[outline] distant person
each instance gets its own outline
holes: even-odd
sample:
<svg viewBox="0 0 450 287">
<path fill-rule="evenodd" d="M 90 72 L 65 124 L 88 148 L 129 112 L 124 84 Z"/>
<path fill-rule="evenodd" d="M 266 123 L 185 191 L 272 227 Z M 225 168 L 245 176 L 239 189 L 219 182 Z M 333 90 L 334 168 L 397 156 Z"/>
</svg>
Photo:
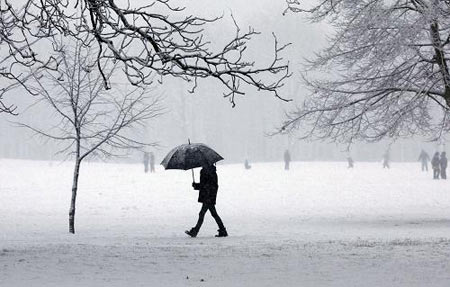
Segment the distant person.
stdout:
<svg viewBox="0 0 450 287">
<path fill-rule="evenodd" d="M 199 190 L 198 202 L 202 203 L 202 207 L 200 211 L 198 221 L 195 227 L 191 228 L 191 230 L 184 232 L 192 237 L 196 237 L 202 225 L 206 213 L 208 209 L 215 220 L 219 228 L 218 233 L 215 237 L 224 237 L 228 236 L 226 229 L 224 225 L 215 208 L 217 194 L 218 188 L 218 180 L 216 171 L 216 167 L 213 165 L 206 165 L 201 168 L 200 174 L 200 183 L 193 182 L 192 185 L 195 190 Z"/>
<path fill-rule="evenodd" d="M 245 169 L 249 170 L 250 168 L 251 170 L 251 165 L 249 163 L 248 159 L 246 159 L 244 165 Z"/>
<path fill-rule="evenodd" d="M 440 163 L 439 152 L 435 152 L 435 153 L 431 161 L 431 165 L 433 170 L 433 179 L 439 179 L 440 173 Z"/>
<path fill-rule="evenodd" d="M 441 154 L 440 161 L 440 169 L 441 179 L 446 179 L 446 170 L 448 161 L 446 156 L 446 152 L 442 152 Z"/>
<path fill-rule="evenodd" d="M 150 172 L 153 173 L 155 172 L 155 157 L 153 153 L 154 152 L 150 152 Z"/>
<path fill-rule="evenodd" d="M 144 152 L 143 158 L 144 168 L 145 173 L 149 172 L 148 171 L 149 163 L 149 154 L 148 152 Z"/>
<path fill-rule="evenodd" d="M 348 168 L 353 168 L 354 166 L 354 162 L 352 158 L 353 157 L 349 157 L 347 158 L 348 164 Z"/>
<path fill-rule="evenodd" d="M 390 155 L 389 151 L 386 151 L 383 156 L 383 168 L 388 168 L 389 170 L 390 166 Z"/>
<path fill-rule="evenodd" d="M 430 157 L 427 152 L 422 149 L 422 150 L 420 154 L 418 159 L 421 163 L 421 167 L 422 171 L 428 171 L 428 162 L 430 161 Z"/>
<path fill-rule="evenodd" d="M 289 169 L 291 158 L 289 150 L 286 150 L 284 153 L 284 154 L 285 170 L 289 170 Z"/>
</svg>

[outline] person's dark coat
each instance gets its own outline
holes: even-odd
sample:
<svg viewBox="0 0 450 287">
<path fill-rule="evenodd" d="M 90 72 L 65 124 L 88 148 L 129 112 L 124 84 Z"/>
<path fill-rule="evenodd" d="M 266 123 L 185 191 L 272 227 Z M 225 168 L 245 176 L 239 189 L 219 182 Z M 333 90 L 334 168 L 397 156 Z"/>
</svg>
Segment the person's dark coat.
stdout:
<svg viewBox="0 0 450 287">
<path fill-rule="evenodd" d="M 216 205 L 216 200 L 218 188 L 218 179 L 215 166 L 211 166 L 209 167 L 203 167 L 200 173 L 200 183 L 193 183 L 194 189 L 199 190 L 198 202 L 202 203 Z"/>
<path fill-rule="evenodd" d="M 438 170 L 440 169 L 440 161 L 439 154 L 440 153 L 436 152 L 431 161 L 432 168 Z"/>
</svg>

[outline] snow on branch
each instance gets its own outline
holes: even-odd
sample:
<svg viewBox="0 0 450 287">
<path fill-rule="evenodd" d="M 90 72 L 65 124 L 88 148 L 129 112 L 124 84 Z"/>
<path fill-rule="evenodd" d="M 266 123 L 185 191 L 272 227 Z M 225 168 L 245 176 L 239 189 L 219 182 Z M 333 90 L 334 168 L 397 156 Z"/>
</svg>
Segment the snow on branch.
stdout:
<svg viewBox="0 0 450 287">
<path fill-rule="evenodd" d="M 328 47 L 317 53 L 315 57 L 306 61 L 303 81 L 311 93 L 301 106 L 289 113 L 279 132 L 297 131 L 304 137 L 314 137 L 344 142 L 351 142 L 355 140 L 377 141 L 387 137 L 393 138 L 410 136 L 420 134 L 436 139 L 450 130 L 448 115 L 450 111 L 450 75 L 449 71 L 450 53 L 450 6 L 448 1 L 433 0 L 425 1 L 400 0 L 396 1 L 366 0 L 325 0 L 304 10 L 301 2 L 288 0 L 288 6 L 291 11 L 307 14 L 311 21 L 319 21 L 328 20 L 334 28 Z"/>
<path fill-rule="evenodd" d="M 9 50 L 9 60 L 1 63 L 0 69 L 1 75 L 26 87 L 26 75 L 23 75 L 23 67 L 58 71 L 59 65 L 53 54 L 62 48 L 54 45 L 52 38 L 69 38 L 82 42 L 85 46 L 97 48 L 95 67 L 100 71 L 105 87 L 109 88 L 110 84 L 102 68 L 104 62 L 112 59 L 122 63 L 124 73 L 130 83 L 140 86 L 150 84 L 155 74 L 162 78 L 169 76 L 176 77 L 192 83 L 193 90 L 200 78 L 214 78 L 226 89 L 224 94 L 234 106 L 234 96 L 244 94 L 244 85 L 253 87 L 259 91 L 266 91 L 281 99 L 285 99 L 278 93 L 285 79 L 290 76 L 288 65 L 279 55 L 287 45 L 280 45 L 274 36 L 274 52 L 272 62 L 264 66 L 258 66 L 252 61 L 247 60 L 245 52 L 249 43 L 258 33 L 251 28 L 243 32 L 236 24 L 236 34 L 223 47 L 216 50 L 211 49 L 211 44 L 204 38 L 204 28 L 221 18 L 209 19 L 187 14 L 183 7 L 173 6 L 169 0 L 153 0 L 142 6 L 133 6 L 131 2 L 125 3 L 114 0 L 79 0 L 75 1 L 27 0 L 23 6 L 6 0 L 0 0 L 0 9 L 2 13 L 0 25 L 0 45 Z M 48 53 L 37 53 L 43 46 Z"/>
</svg>

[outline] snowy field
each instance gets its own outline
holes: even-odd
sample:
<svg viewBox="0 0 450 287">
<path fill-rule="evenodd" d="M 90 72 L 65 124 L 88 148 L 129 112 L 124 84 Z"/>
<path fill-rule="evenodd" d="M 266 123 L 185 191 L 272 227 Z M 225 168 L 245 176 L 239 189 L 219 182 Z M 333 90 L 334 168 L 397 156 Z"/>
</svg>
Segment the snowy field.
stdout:
<svg viewBox="0 0 450 287">
<path fill-rule="evenodd" d="M 0 286 L 261 286 L 450 286 L 450 181 L 433 181 L 430 173 L 421 173 L 418 163 L 393 163 L 391 170 L 383 170 L 380 163 L 356 163 L 355 170 L 346 169 L 346 163 L 294 162 L 290 171 L 284 171 L 282 163 L 253 164 L 252 170 L 244 170 L 243 165 L 218 165 L 219 189 L 217 209 L 229 231 L 229 238 L 214 238 L 217 228 L 209 213 L 198 238 L 189 238 L 183 232 L 195 224 L 200 206 L 196 201 L 198 192 L 191 190 L 191 172 L 157 170 L 157 174 L 144 174 L 142 165 L 130 164 L 85 163 L 81 174 L 76 217 L 76 235 L 68 234 L 68 213 L 73 163 L 4 160 L 0 161 Z"/>
</svg>

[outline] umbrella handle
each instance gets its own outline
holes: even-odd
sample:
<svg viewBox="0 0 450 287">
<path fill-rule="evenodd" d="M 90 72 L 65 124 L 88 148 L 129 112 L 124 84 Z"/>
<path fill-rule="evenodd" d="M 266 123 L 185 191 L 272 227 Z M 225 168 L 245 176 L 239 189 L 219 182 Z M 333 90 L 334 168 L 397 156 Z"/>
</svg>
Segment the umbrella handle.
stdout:
<svg viewBox="0 0 450 287">
<path fill-rule="evenodd" d="M 193 182 L 194 184 L 195 182 L 194 172 L 192 168 L 191 170 Z M 191 144 L 190 139 L 189 137 L 188 140 L 188 144 Z"/>
</svg>

